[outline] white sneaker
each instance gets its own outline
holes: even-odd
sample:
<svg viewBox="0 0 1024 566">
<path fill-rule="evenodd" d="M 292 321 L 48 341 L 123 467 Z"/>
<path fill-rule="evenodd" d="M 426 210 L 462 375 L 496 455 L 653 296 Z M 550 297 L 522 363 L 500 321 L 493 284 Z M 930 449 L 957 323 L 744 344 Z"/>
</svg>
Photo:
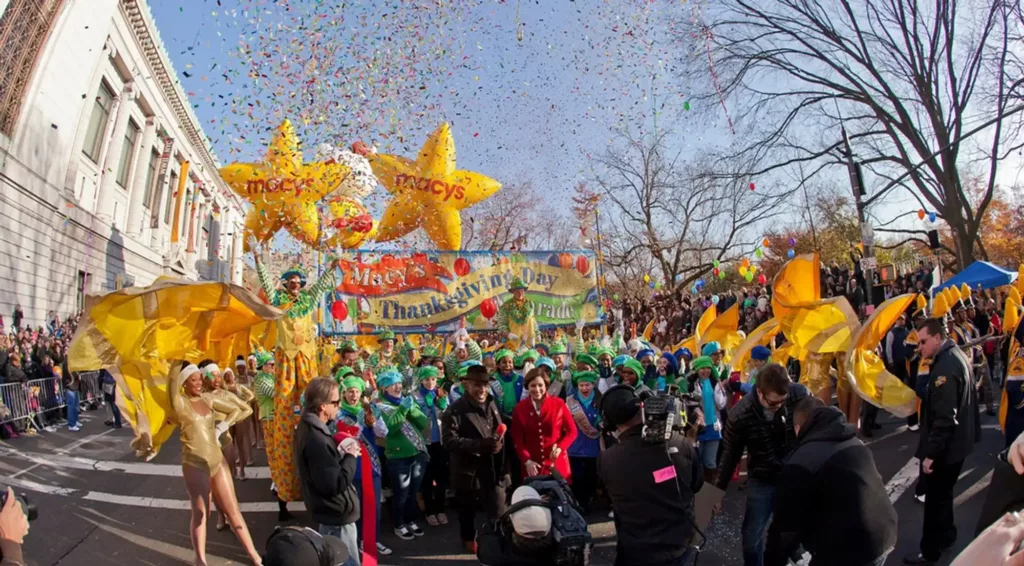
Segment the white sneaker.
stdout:
<svg viewBox="0 0 1024 566">
<path fill-rule="evenodd" d="M 404 526 L 394 529 L 394 534 L 403 540 L 412 540 L 416 537 L 407 529 Z"/>
<path fill-rule="evenodd" d="M 81 430 L 81 427 L 77 425 L 75 426 L 70 426 L 69 425 L 68 430 L 72 432 L 77 432 Z"/>
<path fill-rule="evenodd" d="M 394 551 L 380 542 L 376 543 L 378 553 L 379 555 L 386 556 L 391 555 Z"/>
<path fill-rule="evenodd" d="M 408 530 L 415 536 L 422 536 L 426 533 L 414 522 L 411 522 L 406 525 L 407 530 Z"/>
<path fill-rule="evenodd" d="M 608 514 L 608 518 L 610 519 L 614 519 L 614 511 L 610 511 Z"/>
<path fill-rule="evenodd" d="M 908 430 L 911 431 L 918 431 L 920 427 L 918 424 L 916 424 L 914 425 L 908 426 Z"/>
<path fill-rule="evenodd" d="M 915 493 L 914 498 L 918 503 L 924 504 L 925 502 L 925 495 L 916 495 Z"/>
</svg>

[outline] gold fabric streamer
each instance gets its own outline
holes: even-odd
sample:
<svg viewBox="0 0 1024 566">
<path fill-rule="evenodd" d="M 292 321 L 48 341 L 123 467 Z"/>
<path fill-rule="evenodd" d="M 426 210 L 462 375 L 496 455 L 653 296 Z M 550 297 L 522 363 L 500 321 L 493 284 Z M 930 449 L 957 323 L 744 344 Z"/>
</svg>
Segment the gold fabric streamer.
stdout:
<svg viewBox="0 0 1024 566">
<path fill-rule="evenodd" d="M 699 344 L 701 349 L 706 344 L 713 341 L 718 341 L 724 353 L 723 358 L 725 363 L 730 363 L 731 352 L 742 343 L 744 337 L 738 331 L 740 305 L 738 301 L 720 315 L 716 316 L 703 333 L 699 337 Z M 696 357 L 700 352 L 694 352 Z"/>
<path fill-rule="evenodd" d="M 281 311 L 264 303 L 243 287 L 215 282 L 193 282 L 162 277 L 148 287 L 123 289 L 92 300 L 69 348 L 69 370 L 74 371 L 94 370 L 99 366 L 107 369 L 115 379 L 119 390 L 118 403 L 137 435 L 132 444 L 140 456 L 152 458 L 173 431 L 172 414 L 167 390 L 170 360 L 196 361 L 209 357 L 221 364 L 229 364 L 237 354 L 248 353 L 253 328 L 283 316 Z M 268 332 L 265 328 L 261 337 L 266 338 Z"/>
<path fill-rule="evenodd" d="M 845 367 L 839 376 L 848 378 L 848 384 L 864 400 L 897 416 L 906 417 L 916 412 L 917 398 L 915 391 L 885 369 L 883 362 L 876 352 L 880 343 L 896 321 L 916 299 L 916 294 L 906 294 L 886 300 L 857 330 L 852 339 L 852 347 L 845 357 Z"/>
<path fill-rule="evenodd" d="M 731 367 L 735 370 L 740 372 L 744 382 L 748 381 L 746 366 L 750 359 L 750 353 L 754 346 L 760 345 L 769 346 L 775 336 L 779 333 L 780 329 L 776 318 L 772 318 L 758 326 L 755 330 L 751 332 L 741 344 L 735 350 L 732 355 Z"/>
</svg>

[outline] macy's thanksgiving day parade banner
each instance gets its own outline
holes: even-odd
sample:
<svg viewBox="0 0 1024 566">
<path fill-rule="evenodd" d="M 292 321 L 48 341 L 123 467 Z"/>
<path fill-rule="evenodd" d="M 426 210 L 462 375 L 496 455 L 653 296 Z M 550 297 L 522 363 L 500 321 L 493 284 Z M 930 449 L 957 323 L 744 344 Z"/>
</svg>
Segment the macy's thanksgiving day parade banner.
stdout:
<svg viewBox="0 0 1024 566">
<path fill-rule="evenodd" d="M 465 317 L 467 329 L 481 331 L 494 328 L 496 314 L 504 301 L 511 297 L 509 285 L 514 277 L 520 278 L 527 286 L 526 297 L 533 302 L 537 323 L 542 326 L 571 325 L 581 319 L 588 323 L 600 322 L 604 315 L 599 299 L 596 261 L 593 253 L 583 251 L 527 252 L 475 252 L 453 251 L 409 252 L 350 251 L 339 259 L 336 275 L 337 287 L 325 295 L 323 335 L 366 334 L 385 327 L 396 332 L 449 332 L 457 329 L 461 317 Z"/>
</svg>

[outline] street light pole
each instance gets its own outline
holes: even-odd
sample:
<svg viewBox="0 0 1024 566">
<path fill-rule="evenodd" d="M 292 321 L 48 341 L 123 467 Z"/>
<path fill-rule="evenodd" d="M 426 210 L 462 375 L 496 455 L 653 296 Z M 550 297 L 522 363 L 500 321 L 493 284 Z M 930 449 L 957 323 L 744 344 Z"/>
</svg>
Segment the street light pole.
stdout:
<svg viewBox="0 0 1024 566">
<path fill-rule="evenodd" d="M 864 197 L 866 196 L 861 165 L 855 162 L 853 153 L 845 127 L 841 125 L 841 131 L 843 138 L 844 156 L 847 160 L 848 171 L 855 202 L 858 221 L 864 248 L 864 260 L 870 261 L 862 261 L 862 269 L 864 273 L 864 291 L 867 304 L 872 306 L 868 311 L 873 310 L 874 303 L 872 298 L 873 288 L 874 260 L 873 245 L 873 230 L 870 224 L 866 221 Z"/>
</svg>

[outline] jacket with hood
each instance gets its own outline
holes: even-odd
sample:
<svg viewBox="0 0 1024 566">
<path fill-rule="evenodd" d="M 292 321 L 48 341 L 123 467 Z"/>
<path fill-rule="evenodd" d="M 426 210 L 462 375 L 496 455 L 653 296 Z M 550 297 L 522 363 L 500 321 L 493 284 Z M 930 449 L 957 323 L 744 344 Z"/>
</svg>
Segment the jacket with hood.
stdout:
<svg viewBox="0 0 1024 566">
<path fill-rule="evenodd" d="M 833 407 L 819 407 L 813 411 L 798 435 L 798 446 L 786 460 L 777 481 L 774 513 L 768 537 L 764 566 L 783 566 L 799 543 L 812 555 L 811 566 L 860 566 L 872 564 L 896 543 L 898 518 L 869 449 L 856 436 L 856 428 L 847 422 L 842 412 Z"/>
</svg>

